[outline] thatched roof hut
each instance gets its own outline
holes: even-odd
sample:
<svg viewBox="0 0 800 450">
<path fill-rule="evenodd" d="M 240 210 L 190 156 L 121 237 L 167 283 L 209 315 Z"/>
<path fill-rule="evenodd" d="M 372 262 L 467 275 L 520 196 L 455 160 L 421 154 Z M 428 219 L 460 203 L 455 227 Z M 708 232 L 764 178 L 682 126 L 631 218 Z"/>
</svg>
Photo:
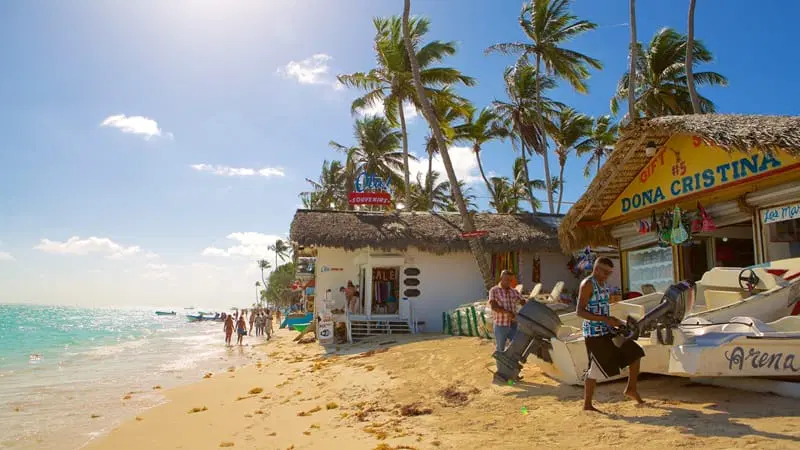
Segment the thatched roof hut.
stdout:
<svg viewBox="0 0 800 450">
<path fill-rule="evenodd" d="M 699 137 L 705 144 L 720 147 L 729 152 L 739 151 L 743 152 L 756 148 L 768 150 L 781 148 L 793 155 L 800 155 L 800 117 L 710 114 L 700 115 L 668 116 L 638 121 L 624 129 L 614 151 L 595 177 L 584 194 L 564 217 L 559 227 L 559 239 L 563 250 L 572 251 L 589 245 L 596 246 L 613 244 L 610 226 L 599 226 L 598 221 L 606 210 L 638 175 L 650 160 L 645 150 L 649 141 L 660 147 L 672 136 L 681 135 Z"/>
<path fill-rule="evenodd" d="M 351 250 L 370 248 L 385 250 L 404 250 L 410 247 L 416 247 L 424 251 L 439 254 L 457 251 L 469 251 L 468 241 L 462 237 L 461 217 L 456 213 L 407 212 L 380 213 L 343 211 L 321 211 L 300 209 L 296 212 L 290 231 L 290 239 L 300 246 L 330 247 Z M 474 213 L 475 226 L 479 230 L 487 230 L 488 234 L 483 238 L 487 249 L 493 251 L 551 251 L 560 252 L 557 234 L 558 223 L 561 216 L 541 214 L 508 214 Z"/>
</svg>

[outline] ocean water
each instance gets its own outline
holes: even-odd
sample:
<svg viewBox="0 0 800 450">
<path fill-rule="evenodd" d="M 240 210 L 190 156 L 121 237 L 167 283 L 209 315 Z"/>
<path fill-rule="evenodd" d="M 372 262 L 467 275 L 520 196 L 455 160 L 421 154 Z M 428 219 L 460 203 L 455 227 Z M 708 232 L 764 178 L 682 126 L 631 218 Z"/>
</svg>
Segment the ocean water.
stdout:
<svg viewBox="0 0 800 450">
<path fill-rule="evenodd" d="M 171 387 L 200 380 L 205 372 L 246 364 L 250 348 L 225 348 L 221 322 L 189 323 L 178 308 L 176 316 L 156 316 L 153 309 L 94 309 L 52 306 L 0 305 L 0 436 L 0 449 L 76 449 L 139 412 L 165 401 L 162 391 Z M 257 338 L 249 338 L 249 344 L 255 344 Z M 164 389 L 152 389 L 159 385 Z"/>
</svg>

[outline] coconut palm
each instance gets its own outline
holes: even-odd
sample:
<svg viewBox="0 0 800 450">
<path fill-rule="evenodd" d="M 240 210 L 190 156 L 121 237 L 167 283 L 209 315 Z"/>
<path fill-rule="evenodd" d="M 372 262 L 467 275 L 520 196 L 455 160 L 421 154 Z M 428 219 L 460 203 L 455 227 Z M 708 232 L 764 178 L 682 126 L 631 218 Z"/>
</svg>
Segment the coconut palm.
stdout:
<svg viewBox="0 0 800 450">
<path fill-rule="evenodd" d="M 393 128 L 387 119 L 377 116 L 369 116 L 356 120 L 354 127 L 354 137 L 356 142 L 354 146 L 348 147 L 333 141 L 328 142 L 331 147 L 345 153 L 348 163 L 356 173 L 364 171 L 386 178 L 395 178 L 395 174 L 403 168 L 403 154 L 399 151 L 400 147 L 401 134 Z"/>
<path fill-rule="evenodd" d="M 464 119 L 469 112 L 471 106 L 467 100 L 458 96 L 453 92 L 452 88 L 448 86 L 438 91 L 431 95 L 431 103 L 446 142 L 449 147 L 452 144 L 456 134 L 454 122 Z M 425 146 L 428 157 L 428 174 L 426 179 L 431 177 L 433 170 L 433 156 L 439 152 L 437 144 L 430 133 L 425 137 Z M 430 191 L 428 196 L 433 196 Z"/>
<path fill-rule="evenodd" d="M 696 0 L 690 0 L 688 17 L 687 38 L 687 42 L 685 56 L 685 63 L 687 79 L 687 83 L 689 90 L 690 98 L 693 109 L 693 113 L 700 114 L 701 110 L 699 100 L 697 95 L 693 72 L 693 63 L 694 31 L 694 17 L 696 5 Z"/>
<path fill-rule="evenodd" d="M 459 180 L 459 187 L 467 209 L 472 212 L 477 210 L 476 197 L 471 187 L 466 184 L 463 180 Z M 442 209 L 448 212 L 458 212 L 458 207 L 452 194 L 452 190 L 450 190 L 446 198 L 446 203 Z"/>
<path fill-rule="evenodd" d="M 352 110 L 354 114 L 366 108 L 378 106 L 382 104 L 386 117 L 394 123 L 400 122 L 402 137 L 404 182 L 407 188 L 411 184 L 409 171 L 408 138 L 405 114 L 403 109 L 405 104 L 412 104 L 419 107 L 418 97 L 414 91 L 409 54 L 413 55 L 420 68 L 420 77 L 423 88 L 432 93 L 442 87 L 455 84 L 474 85 L 476 81 L 453 68 L 434 66 L 456 52 L 456 44 L 452 42 L 433 41 L 421 46 L 421 41 L 429 29 L 430 23 L 426 18 L 415 18 L 409 21 L 409 40 L 405 42 L 400 18 L 395 16 L 388 18 L 375 18 L 373 21 L 376 31 L 374 46 L 376 52 L 377 66 L 369 71 L 337 76 L 338 81 L 346 86 L 355 87 L 366 91 L 365 95 L 352 102 Z M 410 196 L 410 189 L 405 190 Z"/>
<path fill-rule="evenodd" d="M 407 208 L 414 211 L 422 211 L 445 210 L 448 203 L 451 189 L 448 181 L 439 181 L 440 174 L 434 170 L 430 176 L 422 181 L 422 174 L 418 173 L 416 179 L 416 183 L 412 184 L 411 203 Z"/>
<path fill-rule="evenodd" d="M 519 193 L 514 184 L 506 177 L 491 177 L 492 191 L 492 198 L 489 203 L 492 208 L 498 213 L 503 214 L 516 213 L 520 212 L 519 201 Z"/>
<path fill-rule="evenodd" d="M 635 75 L 628 77 L 628 93 L 636 93 L 636 81 L 637 77 L 635 74 L 637 73 L 636 65 L 638 48 L 638 42 L 636 26 L 635 0 L 629 0 L 629 10 L 630 32 L 631 37 L 629 47 L 629 72 Z M 629 112 L 628 117 L 633 123 L 638 117 L 635 106 L 635 99 L 633 95 L 629 95 L 628 98 Z"/>
<path fill-rule="evenodd" d="M 264 259 L 262 259 L 257 261 L 257 263 L 261 271 L 262 283 L 265 288 L 266 289 L 268 285 L 267 284 L 264 274 L 264 270 L 269 270 L 271 267 L 270 263 Z"/>
<path fill-rule="evenodd" d="M 480 154 L 483 144 L 496 139 L 504 139 L 510 135 L 510 131 L 502 124 L 498 115 L 494 109 L 490 108 L 485 108 L 476 114 L 476 109 L 471 106 L 467 112 L 465 123 L 455 128 L 455 135 L 456 141 L 461 141 L 470 143 L 476 158 L 479 170 L 489 193 L 492 198 L 494 197 L 493 188 L 492 184 L 486 176 L 483 168 Z"/>
<path fill-rule="evenodd" d="M 582 94 L 587 92 L 586 80 L 589 75 L 589 68 L 601 69 L 602 65 L 599 61 L 581 53 L 562 47 L 565 42 L 596 28 L 596 24 L 585 20 L 580 20 L 569 11 L 571 0 L 533 0 L 523 5 L 519 20 L 520 25 L 531 42 L 522 42 L 495 44 L 487 49 L 487 53 L 494 52 L 519 55 L 519 63 L 529 64 L 532 57 L 535 62 L 536 74 L 542 74 L 542 68 L 555 77 L 566 80 L 575 89 Z M 542 131 L 544 127 L 544 110 L 541 100 L 542 89 L 536 86 L 536 94 L 535 123 L 540 132 L 536 134 L 535 149 L 544 159 L 545 178 L 548 185 L 547 193 L 550 212 L 554 209 L 552 190 L 549 185 L 551 179 L 547 146 L 547 140 Z"/>
<path fill-rule="evenodd" d="M 647 117 L 688 114 L 693 112 L 686 71 L 685 57 L 687 37 L 670 28 L 662 28 L 655 35 L 645 49 L 640 43 L 637 52 L 635 101 L 637 114 L 643 114 Z M 695 83 L 700 85 L 727 86 L 727 78 L 717 72 L 705 71 L 694 73 Z M 616 93 L 611 102 L 611 110 L 615 115 L 619 109 L 619 102 L 628 96 L 628 73 L 624 73 L 618 84 Z M 699 40 L 693 43 L 692 59 L 694 64 L 713 62 L 713 55 Z M 714 102 L 702 96 L 698 96 L 701 113 L 713 113 L 715 109 Z"/>
<path fill-rule="evenodd" d="M 596 165 L 596 173 L 598 173 L 603 159 L 607 158 L 611 153 L 618 138 L 619 127 L 609 115 L 602 115 L 594 120 L 587 140 L 576 146 L 576 153 L 578 157 L 582 157 L 588 154 L 591 155 L 586 164 L 583 175 L 587 178 L 590 176 L 592 168 Z"/>
<path fill-rule="evenodd" d="M 256 281 L 255 283 L 256 293 L 257 304 L 261 305 L 260 304 L 259 289 L 262 285 L 260 281 Z"/>
<path fill-rule="evenodd" d="M 424 116 L 428 123 L 439 149 L 452 192 L 452 196 L 462 220 L 463 232 L 475 232 L 475 226 L 462 194 L 461 188 L 451 161 L 446 141 L 426 92 L 421 67 L 425 68 L 424 61 L 420 54 L 415 54 L 414 35 L 409 21 L 410 9 L 410 0 L 404 0 L 404 7 L 402 19 L 402 36 L 406 53 L 406 60 L 410 63 L 414 90 Z M 488 257 L 481 239 L 469 239 L 469 245 L 480 271 L 487 291 L 495 284 L 492 275 Z"/>
<path fill-rule="evenodd" d="M 574 108 L 568 107 L 562 107 L 558 112 L 553 119 L 548 121 L 546 125 L 548 132 L 555 144 L 555 153 L 558 158 L 559 169 L 558 182 L 559 187 L 563 186 L 564 182 L 564 171 L 566 163 L 570 154 L 576 147 L 587 145 L 588 138 L 592 129 L 592 120 L 589 116 L 577 112 Z M 558 199 L 557 203 L 556 214 L 560 214 L 561 205 L 563 198 L 563 189 L 558 189 Z M 550 188 L 554 189 L 551 184 Z"/>
<path fill-rule="evenodd" d="M 506 69 L 504 73 L 505 87 L 508 101 L 495 101 L 491 104 L 495 112 L 512 134 L 512 146 L 519 142 L 520 152 L 524 162 L 522 167 L 527 182 L 522 185 L 530 187 L 527 161 L 529 155 L 532 156 L 535 142 L 541 139 L 539 135 L 545 131 L 536 125 L 536 121 L 533 117 L 536 113 L 537 98 L 541 109 L 548 116 L 554 113 L 563 104 L 537 94 L 539 90 L 549 90 L 555 88 L 555 82 L 551 77 L 538 76 L 534 67 L 523 65 L 518 65 Z M 527 197 L 531 203 L 531 207 L 534 212 L 538 209 L 534 204 L 534 195 L 530 188 Z"/>
<path fill-rule="evenodd" d="M 303 202 L 305 208 L 316 209 L 343 209 L 346 204 L 346 196 L 344 189 L 346 182 L 344 176 L 345 172 L 341 162 L 336 160 L 332 161 L 324 160 L 322 166 L 321 173 L 317 181 L 306 179 L 311 185 L 314 191 L 300 193 L 300 196 Z"/>
<path fill-rule="evenodd" d="M 278 258 L 286 259 L 291 248 L 288 244 L 281 239 L 276 239 L 275 243 L 268 246 L 268 250 L 273 251 L 275 255 L 275 267 L 278 268 Z"/>
</svg>

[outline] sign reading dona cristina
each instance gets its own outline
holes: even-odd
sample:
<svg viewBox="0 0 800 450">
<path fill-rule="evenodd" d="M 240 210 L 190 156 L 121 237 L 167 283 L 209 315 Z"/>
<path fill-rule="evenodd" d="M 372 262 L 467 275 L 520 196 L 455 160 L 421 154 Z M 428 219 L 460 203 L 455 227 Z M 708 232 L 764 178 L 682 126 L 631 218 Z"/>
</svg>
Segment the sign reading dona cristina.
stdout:
<svg viewBox="0 0 800 450">
<path fill-rule="evenodd" d="M 373 174 L 369 174 L 365 172 L 361 172 L 356 178 L 354 184 L 355 191 L 349 194 L 348 202 L 353 205 L 387 206 L 391 204 L 390 183 L 391 179 L 384 179 Z"/>
<path fill-rule="evenodd" d="M 604 213 L 601 220 L 605 221 L 699 192 L 708 191 L 758 178 L 777 172 L 783 172 L 800 165 L 800 159 L 780 150 L 766 152 L 759 150 L 743 153 L 736 150 L 728 152 L 720 148 L 706 145 L 699 138 L 688 136 L 673 136 L 638 175 L 615 200 Z"/>
</svg>

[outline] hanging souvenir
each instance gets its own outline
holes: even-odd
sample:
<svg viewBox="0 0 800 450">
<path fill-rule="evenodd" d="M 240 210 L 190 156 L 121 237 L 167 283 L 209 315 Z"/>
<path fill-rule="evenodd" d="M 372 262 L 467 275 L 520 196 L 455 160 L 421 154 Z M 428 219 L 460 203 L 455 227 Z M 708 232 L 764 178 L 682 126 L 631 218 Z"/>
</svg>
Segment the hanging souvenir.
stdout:
<svg viewBox="0 0 800 450">
<path fill-rule="evenodd" d="M 658 228 L 658 246 L 664 248 L 671 246 L 671 227 L 669 213 L 667 210 L 663 215 Z"/>
<path fill-rule="evenodd" d="M 703 206 L 698 202 L 698 208 L 700 216 L 699 218 L 702 224 L 701 227 L 701 231 L 706 232 L 714 231 L 717 228 L 713 222 L 711 216 L 707 212 Z"/>
<path fill-rule="evenodd" d="M 681 213 L 680 208 L 676 206 L 674 210 L 673 217 L 673 226 L 671 236 L 671 240 L 672 244 L 678 245 L 685 242 L 690 238 L 685 228 L 681 219 Z"/>
</svg>

